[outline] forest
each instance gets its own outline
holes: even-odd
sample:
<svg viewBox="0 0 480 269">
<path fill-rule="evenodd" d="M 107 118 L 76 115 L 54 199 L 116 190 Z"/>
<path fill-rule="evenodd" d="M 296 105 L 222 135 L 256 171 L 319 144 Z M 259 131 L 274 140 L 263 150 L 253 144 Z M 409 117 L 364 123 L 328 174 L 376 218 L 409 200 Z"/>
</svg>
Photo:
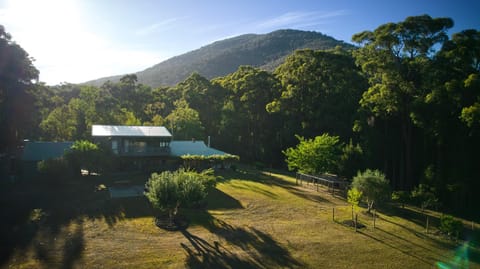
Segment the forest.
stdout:
<svg viewBox="0 0 480 269">
<path fill-rule="evenodd" d="M 233 73 L 210 80 L 195 72 L 177 85 L 153 88 L 138 82 L 136 74 L 124 75 L 118 83 L 108 81 L 99 86 L 64 84 L 50 87 L 38 81 L 38 72 L 31 57 L 12 38 L 4 27 L 0 26 L 0 150 L 3 156 L 14 151 L 23 140 L 66 141 L 90 139 L 91 124 L 145 125 L 166 126 L 177 140 L 206 140 L 210 135 L 212 146 L 240 156 L 242 162 L 255 164 L 266 167 L 286 168 L 284 150 L 298 144 L 298 137 L 308 139 L 327 134 L 338 137 L 341 144 L 341 163 L 334 172 L 349 177 L 366 168 L 382 170 L 394 190 L 409 191 L 421 184 L 428 187 L 439 199 L 441 208 L 446 212 L 468 213 L 480 202 L 480 197 L 476 193 L 480 188 L 479 150 L 480 144 L 480 30 L 468 29 L 452 34 L 447 33 L 454 23 L 451 18 L 433 18 L 427 15 L 408 17 L 403 22 L 382 24 L 375 29 L 355 34 L 352 39 L 356 46 L 351 49 L 339 47 L 328 50 L 298 49 L 272 72 L 249 66 L 241 66 Z"/>
</svg>

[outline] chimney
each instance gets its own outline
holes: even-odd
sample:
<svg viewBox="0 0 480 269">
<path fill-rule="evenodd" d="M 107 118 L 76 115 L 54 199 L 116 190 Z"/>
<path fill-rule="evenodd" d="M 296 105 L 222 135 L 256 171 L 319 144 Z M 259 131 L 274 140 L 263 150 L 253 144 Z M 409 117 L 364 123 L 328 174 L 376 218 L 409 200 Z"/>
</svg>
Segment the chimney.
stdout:
<svg viewBox="0 0 480 269">
<path fill-rule="evenodd" d="M 210 144 L 211 138 L 209 135 L 208 138 L 207 146 L 210 147 Z"/>
</svg>

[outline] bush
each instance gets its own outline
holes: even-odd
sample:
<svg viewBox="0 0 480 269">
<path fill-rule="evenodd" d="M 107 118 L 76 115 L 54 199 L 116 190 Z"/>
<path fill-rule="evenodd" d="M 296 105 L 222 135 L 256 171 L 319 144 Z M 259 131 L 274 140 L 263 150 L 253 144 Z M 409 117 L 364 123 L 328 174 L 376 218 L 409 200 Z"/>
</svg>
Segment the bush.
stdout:
<svg viewBox="0 0 480 269">
<path fill-rule="evenodd" d="M 46 176 L 56 178 L 63 175 L 68 174 L 69 170 L 69 166 L 67 161 L 62 158 L 58 158 L 60 159 L 51 159 L 40 161 L 37 164 L 37 170 L 42 174 Z"/>
<path fill-rule="evenodd" d="M 463 223 L 459 220 L 455 219 L 453 216 L 447 215 L 443 215 L 440 220 L 440 228 L 439 226 L 440 231 L 448 235 L 449 236 L 454 236 L 458 238 L 460 235 L 463 229 Z"/>
<path fill-rule="evenodd" d="M 180 169 L 174 172 L 166 171 L 159 174 L 155 173 L 152 174 L 146 184 L 145 188 L 146 190 L 145 195 L 155 209 L 156 209 L 168 212 L 169 220 L 172 225 L 180 207 L 183 206 L 191 206 L 197 204 L 205 198 L 209 189 L 213 188 L 215 185 L 215 179 L 212 174 L 213 170 L 207 170 L 200 173 L 190 170 Z"/>
<path fill-rule="evenodd" d="M 87 169 L 89 174 L 94 170 L 98 170 L 101 162 L 103 158 L 100 148 L 95 144 L 85 140 L 78 140 L 80 141 L 75 141 L 70 150 L 65 153 L 65 157 L 68 161 L 72 169 L 75 173 L 79 174 L 81 169 Z"/>
</svg>

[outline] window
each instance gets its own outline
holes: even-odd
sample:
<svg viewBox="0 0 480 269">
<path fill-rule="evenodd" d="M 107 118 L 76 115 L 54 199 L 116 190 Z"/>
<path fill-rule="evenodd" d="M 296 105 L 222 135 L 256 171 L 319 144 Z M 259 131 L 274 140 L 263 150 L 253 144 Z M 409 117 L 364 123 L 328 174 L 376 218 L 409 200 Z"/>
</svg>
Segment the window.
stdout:
<svg viewBox="0 0 480 269">
<path fill-rule="evenodd" d="M 118 154 L 118 142 L 116 140 L 112 140 L 112 150 L 114 154 Z"/>
</svg>

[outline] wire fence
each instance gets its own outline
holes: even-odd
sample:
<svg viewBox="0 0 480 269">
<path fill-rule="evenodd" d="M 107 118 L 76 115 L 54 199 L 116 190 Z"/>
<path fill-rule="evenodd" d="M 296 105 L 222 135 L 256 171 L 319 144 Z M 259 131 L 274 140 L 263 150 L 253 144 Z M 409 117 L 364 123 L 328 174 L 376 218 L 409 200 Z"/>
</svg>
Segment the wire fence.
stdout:
<svg viewBox="0 0 480 269">
<path fill-rule="evenodd" d="M 336 176 L 328 175 L 312 175 L 296 172 L 296 185 L 308 185 L 312 184 L 317 191 L 319 191 L 321 187 L 327 188 L 327 191 L 332 193 L 332 195 L 338 194 L 341 195 L 345 195 L 347 189 L 350 183 L 348 181 L 341 179 Z"/>
</svg>

